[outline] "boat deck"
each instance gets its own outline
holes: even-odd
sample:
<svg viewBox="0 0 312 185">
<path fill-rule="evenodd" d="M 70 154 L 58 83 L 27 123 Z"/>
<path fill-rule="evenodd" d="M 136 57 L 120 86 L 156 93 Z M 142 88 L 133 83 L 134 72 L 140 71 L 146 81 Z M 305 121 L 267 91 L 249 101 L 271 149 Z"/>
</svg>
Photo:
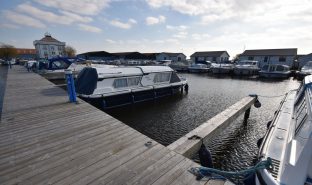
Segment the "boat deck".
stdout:
<svg viewBox="0 0 312 185">
<path fill-rule="evenodd" d="M 34 73 L 28 73 L 24 67 L 14 66 L 8 73 L 3 106 L 2 119 L 0 125 L 0 184 L 145 184 L 200 184 L 223 185 L 223 181 L 196 181 L 194 176 L 187 171 L 191 167 L 199 166 L 196 163 L 171 150 L 133 129 L 116 119 L 81 100 L 78 104 L 69 103 L 66 91 L 56 86 L 42 77 Z M 146 145 L 150 140 L 152 145 Z"/>
</svg>

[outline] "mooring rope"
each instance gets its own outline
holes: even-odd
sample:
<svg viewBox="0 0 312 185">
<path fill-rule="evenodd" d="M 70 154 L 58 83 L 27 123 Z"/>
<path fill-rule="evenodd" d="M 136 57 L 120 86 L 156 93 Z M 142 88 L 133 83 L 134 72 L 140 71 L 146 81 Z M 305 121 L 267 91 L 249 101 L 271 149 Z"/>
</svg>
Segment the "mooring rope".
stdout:
<svg viewBox="0 0 312 185">
<path fill-rule="evenodd" d="M 230 178 L 243 176 L 248 175 L 249 175 L 256 172 L 257 170 L 264 169 L 272 169 L 273 167 L 272 163 L 272 159 L 268 157 L 267 160 L 261 161 L 254 166 L 244 170 L 238 171 L 225 171 L 212 168 L 202 167 L 192 167 L 190 170 L 190 172 L 199 178 L 199 179 L 204 177 L 213 178 L 220 178 L 221 180 L 222 176 L 225 180 L 224 176 L 225 177 Z"/>
</svg>

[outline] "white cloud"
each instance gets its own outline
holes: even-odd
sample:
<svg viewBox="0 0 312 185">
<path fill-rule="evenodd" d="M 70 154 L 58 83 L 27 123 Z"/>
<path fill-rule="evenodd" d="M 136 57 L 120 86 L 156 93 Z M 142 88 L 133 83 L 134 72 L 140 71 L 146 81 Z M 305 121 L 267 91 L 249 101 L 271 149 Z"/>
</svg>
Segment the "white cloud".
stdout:
<svg viewBox="0 0 312 185">
<path fill-rule="evenodd" d="M 194 40 L 199 40 L 206 39 L 212 37 L 208 34 L 201 34 L 195 33 L 191 35 Z"/>
<path fill-rule="evenodd" d="M 62 11 L 60 12 L 64 15 L 58 15 L 54 13 L 48 11 L 44 11 L 37 8 L 28 3 L 24 3 L 17 6 L 17 11 L 27 14 L 28 14 L 35 18 L 40 19 L 46 22 L 52 23 L 69 25 L 75 22 L 78 22 L 87 23 L 92 21 L 92 18 L 88 17 L 81 16 L 76 14 L 64 11 Z"/>
<path fill-rule="evenodd" d="M 146 19 L 146 23 L 147 25 L 151 25 L 163 23 L 166 21 L 166 17 L 161 15 L 157 17 L 147 17 Z"/>
<path fill-rule="evenodd" d="M 166 25 L 166 29 L 174 31 L 183 31 L 188 29 L 189 27 L 184 25 L 174 26 L 170 25 Z"/>
<path fill-rule="evenodd" d="M 103 31 L 99 28 L 94 26 L 83 24 L 78 24 L 80 30 L 91 32 L 95 33 L 99 33 Z"/>
<path fill-rule="evenodd" d="M 1 25 L 0 23 L 0 28 L 6 28 L 13 29 L 17 29 L 21 27 L 18 26 L 13 24 L 7 23 L 2 23 Z"/>
<path fill-rule="evenodd" d="M 178 38 L 186 38 L 188 34 L 187 32 L 183 31 L 179 32 L 177 34 L 173 35 L 173 37 Z"/>
<path fill-rule="evenodd" d="M 118 20 L 114 20 L 110 21 L 110 24 L 116 27 L 118 27 L 124 29 L 130 29 L 133 25 L 137 23 L 137 21 L 131 18 L 128 20 L 129 21 L 125 23 Z"/>
<path fill-rule="evenodd" d="M 128 23 L 137 24 L 137 21 L 134 19 L 130 18 L 129 21 L 130 22 Z"/>
<path fill-rule="evenodd" d="M 109 39 L 106 39 L 106 43 L 107 42 L 111 44 L 116 44 L 117 42 L 113 40 Z"/>
<path fill-rule="evenodd" d="M 104 8 L 108 7 L 111 0 L 33 0 L 43 5 L 48 7 L 52 7 L 58 9 L 83 15 L 95 15 L 99 13 Z"/>
<path fill-rule="evenodd" d="M 9 20 L 17 24 L 31 27 L 38 28 L 44 28 L 47 26 L 44 24 L 40 21 L 31 17 L 18 13 L 11 11 L 4 11 L 4 17 Z"/>
</svg>

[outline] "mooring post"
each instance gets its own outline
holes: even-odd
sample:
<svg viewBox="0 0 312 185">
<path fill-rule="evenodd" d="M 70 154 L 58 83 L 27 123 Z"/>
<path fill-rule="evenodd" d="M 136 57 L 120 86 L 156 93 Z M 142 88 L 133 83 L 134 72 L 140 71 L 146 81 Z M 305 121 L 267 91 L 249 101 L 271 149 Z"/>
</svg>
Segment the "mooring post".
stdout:
<svg viewBox="0 0 312 185">
<path fill-rule="evenodd" d="M 77 102 L 76 99 L 76 95 L 74 81 L 72 71 L 71 69 L 67 69 L 66 68 L 65 73 L 67 84 L 67 90 L 69 98 L 69 101 L 72 102 Z"/>
<path fill-rule="evenodd" d="M 244 121 L 246 124 L 248 117 L 249 119 L 250 113 L 251 107 L 249 107 L 245 112 L 244 117 Z"/>
</svg>

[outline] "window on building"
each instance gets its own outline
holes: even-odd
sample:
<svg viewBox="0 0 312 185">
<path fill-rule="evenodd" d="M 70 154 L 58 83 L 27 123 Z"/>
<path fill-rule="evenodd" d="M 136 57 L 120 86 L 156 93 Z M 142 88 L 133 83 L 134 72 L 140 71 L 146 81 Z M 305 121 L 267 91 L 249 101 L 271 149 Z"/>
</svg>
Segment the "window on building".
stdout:
<svg viewBox="0 0 312 185">
<path fill-rule="evenodd" d="M 178 61 L 181 61 L 181 57 L 178 57 Z"/>
<path fill-rule="evenodd" d="M 264 58 L 264 62 L 268 62 L 268 56 L 265 56 Z"/>
<path fill-rule="evenodd" d="M 167 60 L 166 56 L 165 58 L 164 56 L 164 60 Z"/>
<path fill-rule="evenodd" d="M 52 46 L 50 47 L 53 52 L 54 50 L 54 46 Z"/>
<path fill-rule="evenodd" d="M 280 56 L 279 58 L 279 62 L 286 62 L 286 57 L 284 56 Z"/>
<path fill-rule="evenodd" d="M 214 57 L 213 56 L 212 61 L 216 61 L 216 57 Z"/>
<path fill-rule="evenodd" d="M 254 60 L 254 57 L 253 56 L 249 56 L 248 59 L 249 60 Z"/>
<path fill-rule="evenodd" d="M 154 77 L 154 83 L 158 83 L 167 82 L 171 79 L 170 78 L 171 73 L 167 72 L 165 73 L 156 73 Z"/>
<path fill-rule="evenodd" d="M 45 44 L 42 48 L 45 50 L 47 50 L 47 46 Z"/>
<path fill-rule="evenodd" d="M 52 53 L 52 55 L 55 55 L 56 54 L 53 50 Z"/>
</svg>

